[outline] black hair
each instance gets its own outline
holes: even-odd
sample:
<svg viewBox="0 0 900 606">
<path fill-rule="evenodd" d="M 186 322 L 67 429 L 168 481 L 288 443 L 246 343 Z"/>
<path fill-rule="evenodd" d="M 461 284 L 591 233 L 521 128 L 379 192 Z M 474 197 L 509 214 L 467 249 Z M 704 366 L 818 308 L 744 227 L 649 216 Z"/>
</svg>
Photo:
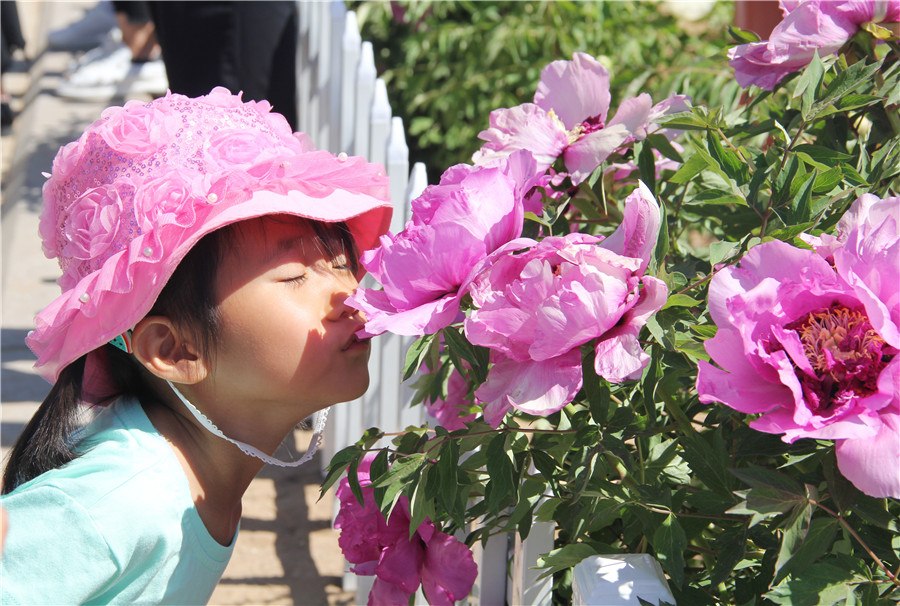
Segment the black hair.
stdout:
<svg viewBox="0 0 900 606">
<path fill-rule="evenodd" d="M 86 358 L 85 354 L 62 369 L 56 382 L 11 449 L 3 475 L 2 494 L 7 494 L 17 487 L 49 470 L 59 468 L 79 456 L 72 441 L 72 434 L 78 427 L 83 402 L 82 387 Z M 212 363 L 215 343 L 219 333 L 220 320 L 215 289 L 217 270 L 228 247 L 240 233 L 241 223 L 236 223 L 206 235 L 185 256 L 161 292 L 149 314 L 165 316 L 179 329 L 187 331 L 197 345 L 201 357 Z M 102 356 L 117 390 L 101 404 L 123 396 L 133 396 L 146 406 L 154 403 L 148 399 L 153 390 L 146 378 L 146 372 L 133 356 L 107 343 L 93 354 Z M 317 246 L 332 259 L 344 254 L 348 258 L 355 274 L 358 266 L 358 256 L 347 224 L 309 221 L 316 235 Z"/>
</svg>

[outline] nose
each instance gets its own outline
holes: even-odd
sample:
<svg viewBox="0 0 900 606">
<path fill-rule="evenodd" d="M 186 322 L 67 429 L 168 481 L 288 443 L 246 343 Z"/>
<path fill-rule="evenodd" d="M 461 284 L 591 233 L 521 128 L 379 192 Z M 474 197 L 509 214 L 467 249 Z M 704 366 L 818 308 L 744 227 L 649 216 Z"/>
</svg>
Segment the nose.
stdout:
<svg viewBox="0 0 900 606">
<path fill-rule="evenodd" d="M 331 296 L 330 304 L 331 308 L 327 318 L 333 320 L 337 320 L 351 317 L 360 313 L 356 308 L 351 306 L 348 302 L 348 298 L 357 291 L 358 282 L 354 276 L 347 276 L 336 280 L 335 286 Z"/>
</svg>

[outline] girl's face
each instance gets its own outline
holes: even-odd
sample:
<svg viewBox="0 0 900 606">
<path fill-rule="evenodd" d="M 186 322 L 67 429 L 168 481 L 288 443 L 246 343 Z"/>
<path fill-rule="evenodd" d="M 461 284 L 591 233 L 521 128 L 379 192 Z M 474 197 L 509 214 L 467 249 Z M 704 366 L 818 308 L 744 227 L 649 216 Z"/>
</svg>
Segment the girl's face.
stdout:
<svg viewBox="0 0 900 606">
<path fill-rule="evenodd" d="M 221 327 L 211 371 L 216 398 L 235 401 L 242 407 L 256 403 L 272 411 L 272 405 L 287 405 L 303 417 L 329 405 L 358 398 L 366 390 L 369 380 L 368 370 L 369 342 L 354 337 L 364 324 L 357 311 L 346 304 L 346 299 L 359 285 L 344 255 L 333 259 L 320 249 L 311 227 L 300 219 L 280 217 L 247 221 L 239 227 L 238 234 L 225 253 L 216 283 Z"/>
</svg>

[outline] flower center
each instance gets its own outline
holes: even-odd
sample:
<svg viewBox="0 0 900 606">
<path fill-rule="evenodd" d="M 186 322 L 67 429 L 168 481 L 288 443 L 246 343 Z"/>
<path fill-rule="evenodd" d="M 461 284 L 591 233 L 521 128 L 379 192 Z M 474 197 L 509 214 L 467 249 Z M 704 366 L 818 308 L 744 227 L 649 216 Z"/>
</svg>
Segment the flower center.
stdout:
<svg viewBox="0 0 900 606">
<path fill-rule="evenodd" d="M 604 128 L 605 124 L 599 115 L 588 118 L 575 126 L 570 130 L 566 130 L 564 124 L 554 111 L 551 108 L 548 112 L 549 117 L 563 130 L 565 130 L 568 138 L 568 144 L 572 145 L 585 135 Z"/>
<path fill-rule="evenodd" d="M 814 413 L 827 417 L 838 408 L 857 398 L 867 396 L 877 391 L 877 380 L 880 373 L 893 356 L 885 353 L 885 342 L 872 326 L 864 310 L 848 308 L 842 305 L 835 304 L 830 307 L 811 312 L 805 317 L 785 327 L 797 332 L 815 376 L 801 370 L 797 370 L 806 398 Z"/>
</svg>

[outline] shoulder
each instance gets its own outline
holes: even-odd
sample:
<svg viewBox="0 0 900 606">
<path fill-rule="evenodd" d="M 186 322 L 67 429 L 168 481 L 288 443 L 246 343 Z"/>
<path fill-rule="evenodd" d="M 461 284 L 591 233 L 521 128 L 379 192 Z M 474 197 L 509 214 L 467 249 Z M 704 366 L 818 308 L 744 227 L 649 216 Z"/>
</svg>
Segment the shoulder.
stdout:
<svg viewBox="0 0 900 606">
<path fill-rule="evenodd" d="M 34 515 L 47 516 L 63 510 L 73 517 L 96 529 L 114 552 L 127 554 L 148 537 L 154 537 L 171 524 L 180 525 L 186 511 L 194 508 L 187 481 L 170 446 L 153 428 L 137 403 L 127 401 L 118 403 L 101 413 L 85 429 L 77 446 L 80 456 L 62 467 L 47 472 L 16 489 L 1 500 L 9 512 L 11 526 L 16 523 L 16 518 Z M 43 528 L 48 523 L 37 520 Z"/>
</svg>

